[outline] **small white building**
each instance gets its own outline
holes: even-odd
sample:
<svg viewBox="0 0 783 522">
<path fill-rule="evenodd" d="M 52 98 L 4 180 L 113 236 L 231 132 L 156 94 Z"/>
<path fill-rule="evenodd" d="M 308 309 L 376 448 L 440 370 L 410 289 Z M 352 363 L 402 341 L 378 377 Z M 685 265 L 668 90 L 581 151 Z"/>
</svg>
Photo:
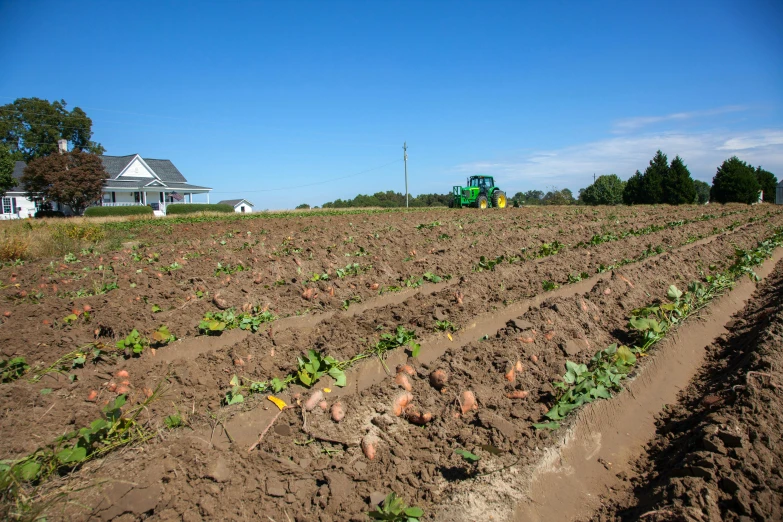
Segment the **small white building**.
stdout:
<svg viewBox="0 0 783 522">
<path fill-rule="evenodd" d="M 219 202 L 218 204 L 226 204 L 234 207 L 236 213 L 252 213 L 254 205 L 250 202 L 244 199 L 233 199 L 231 200 L 224 200 Z"/>
<path fill-rule="evenodd" d="M 35 212 L 38 210 L 34 201 L 26 197 L 25 192 L 21 184 L 20 179 L 26 165 L 23 161 L 16 161 L 12 175 L 17 182 L 15 186 L 5 193 L 0 202 L 0 219 L 18 219 L 34 217 Z"/>
</svg>

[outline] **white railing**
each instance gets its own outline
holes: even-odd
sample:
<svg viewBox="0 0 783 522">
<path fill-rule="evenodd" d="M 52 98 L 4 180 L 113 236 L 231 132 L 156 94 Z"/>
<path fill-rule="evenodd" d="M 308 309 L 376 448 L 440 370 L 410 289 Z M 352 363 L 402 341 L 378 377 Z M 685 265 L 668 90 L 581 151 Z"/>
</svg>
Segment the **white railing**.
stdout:
<svg viewBox="0 0 783 522">
<path fill-rule="evenodd" d="M 110 207 L 129 206 L 142 206 L 145 205 L 139 202 L 104 202 L 103 201 L 102 206 Z"/>
</svg>

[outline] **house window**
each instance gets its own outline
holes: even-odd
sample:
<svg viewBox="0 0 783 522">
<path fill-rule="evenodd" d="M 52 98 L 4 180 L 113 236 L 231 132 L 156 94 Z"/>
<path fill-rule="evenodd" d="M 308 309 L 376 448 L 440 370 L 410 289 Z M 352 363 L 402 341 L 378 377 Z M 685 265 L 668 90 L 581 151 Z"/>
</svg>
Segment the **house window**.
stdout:
<svg viewBox="0 0 783 522">
<path fill-rule="evenodd" d="M 138 204 L 141 200 L 140 197 L 140 193 L 138 192 L 134 192 L 134 202 Z"/>
<path fill-rule="evenodd" d="M 112 202 L 111 193 L 103 193 L 103 203 L 110 203 Z"/>
<path fill-rule="evenodd" d="M 242 213 L 246 212 L 245 211 L 245 206 L 241 206 L 241 208 L 240 208 Z"/>
<path fill-rule="evenodd" d="M 5 214 L 9 214 L 13 213 L 12 210 L 11 198 L 9 197 L 5 197 L 3 198 L 2 199 L 2 213 Z"/>
</svg>

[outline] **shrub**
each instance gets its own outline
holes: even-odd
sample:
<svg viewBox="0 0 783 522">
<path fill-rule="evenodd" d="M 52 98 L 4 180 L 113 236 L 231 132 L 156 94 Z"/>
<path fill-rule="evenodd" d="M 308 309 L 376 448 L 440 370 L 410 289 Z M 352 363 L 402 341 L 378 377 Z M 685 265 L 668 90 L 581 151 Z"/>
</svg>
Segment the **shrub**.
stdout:
<svg viewBox="0 0 783 522">
<path fill-rule="evenodd" d="M 623 195 L 625 187 L 625 183 L 615 174 L 599 176 L 592 185 L 588 186 L 584 191 L 581 196 L 582 201 L 586 204 L 593 205 L 617 205 L 623 203 Z"/>
<path fill-rule="evenodd" d="M 231 205 L 225 204 L 175 204 L 167 206 L 167 215 L 182 214 L 188 214 L 202 212 L 234 213 L 234 209 Z"/>
<path fill-rule="evenodd" d="M 152 207 L 137 205 L 135 206 L 129 206 L 105 207 L 99 206 L 93 207 L 89 207 L 84 211 L 84 216 L 89 217 L 121 216 L 140 215 L 150 215 L 154 214 Z"/>
<path fill-rule="evenodd" d="M 68 222 L 66 223 L 59 223 L 54 226 L 51 233 L 52 238 L 56 241 L 61 241 L 65 239 L 80 241 L 96 242 L 101 240 L 105 237 L 105 233 L 99 226 L 92 224 L 81 224 L 77 222 Z"/>
<path fill-rule="evenodd" d="M 52 218 L 65 217 L 64 213 L 60 211 L 46 210 L 39 210 L 34 214 L 34 218 Z"/>
<path fill-rule="evenodd" d="M 30 238 L 19 234 L 9 233 L 3 233 L 0 237 L 0 262 L 12 261 L 26 257 L 27 251 L 30 244 Z"/>
</svg>

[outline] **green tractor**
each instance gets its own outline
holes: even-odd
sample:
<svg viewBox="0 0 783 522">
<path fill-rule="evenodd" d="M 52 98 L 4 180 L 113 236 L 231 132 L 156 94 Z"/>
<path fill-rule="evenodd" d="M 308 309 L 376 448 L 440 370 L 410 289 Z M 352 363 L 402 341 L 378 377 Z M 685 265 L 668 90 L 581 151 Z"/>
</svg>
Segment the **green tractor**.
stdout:
<svg viewBox="0 0 783 522">
<path fill-rule="evenodd" d="M 451 208 L 473 207 L 482 209 L 490 207 L 505 208 L 507 203 L 506 193 L 495 186 L 493 176 L 476 175 L 468 178 L 466 187 L 453 186 L 453 197 L 449 204 Z"/>
</svg>

